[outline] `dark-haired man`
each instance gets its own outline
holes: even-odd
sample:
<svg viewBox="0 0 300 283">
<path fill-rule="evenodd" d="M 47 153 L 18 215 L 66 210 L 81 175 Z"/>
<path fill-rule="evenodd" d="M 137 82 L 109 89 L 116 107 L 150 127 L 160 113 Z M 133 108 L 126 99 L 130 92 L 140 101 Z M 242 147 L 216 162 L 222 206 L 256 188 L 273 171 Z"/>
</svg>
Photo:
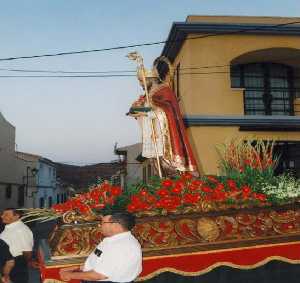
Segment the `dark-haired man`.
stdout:
<svg viewBox="0 0 300 283">
<path fill-rule="evenodd" d="M 87 258 L 81 271 L 77 270 L 74 268 L 68 268 L 61 270 L 60 274 L 62 279 L 66 281 L 73 279 L 80 279 L 84 283 L 92 283 L 101 281 L 110 282 L 132 282 L 140 273 L 142 269 L 142 253 L 140 244 L 130 231 L 135 226 L 135 219 L 133 215 L 126 212 L 122 213 L 115 213 L 103 217 L 101 224 L 101 232 L 105 237 L 103 241 L 99 243 L 95 250 Z"/>
<path fill-rule="evenodd" d="M 0 239 L 1 239 L 9 246 L 9 250 L 13 257 L 15 261 L 15 265 L 11 272 L 11 278 L 14 283 L 27 283 L 29 275 L 28 274 L 28 263 L 32 260 L 33 239 L 33 235 L 31 231 L 28 226 L 23 223 L 20 218 L 21 216 L 20 211 L 13 208 L 6 208 L 2 213 L 1 217 L 5 227 L 3 231 L 0 235 Z"/>
</svg>

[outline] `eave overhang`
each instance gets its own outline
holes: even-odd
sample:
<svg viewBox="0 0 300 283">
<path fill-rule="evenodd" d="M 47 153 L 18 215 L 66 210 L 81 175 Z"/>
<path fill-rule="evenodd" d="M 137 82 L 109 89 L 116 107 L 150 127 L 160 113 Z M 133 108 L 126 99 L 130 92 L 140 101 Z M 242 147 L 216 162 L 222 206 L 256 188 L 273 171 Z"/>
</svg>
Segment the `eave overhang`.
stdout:
<svg viewBox="0 0 300 283">
<path fill-rule="evenodd" d="M 167 40 L 162 51 L 162 55 L 168 57 L 172 63 L 173 62 L 181 48 L 186 38 L 190 34 L 208 35 L 227 34 L 236 34 L 245 35 L 249 34 L 264 35 L 287 35 L 300 36 L 300 25 L 292 25 L 264 24 L 225 24 L 202 23 L 174 22 L 172 26 Z"/>
</svg>

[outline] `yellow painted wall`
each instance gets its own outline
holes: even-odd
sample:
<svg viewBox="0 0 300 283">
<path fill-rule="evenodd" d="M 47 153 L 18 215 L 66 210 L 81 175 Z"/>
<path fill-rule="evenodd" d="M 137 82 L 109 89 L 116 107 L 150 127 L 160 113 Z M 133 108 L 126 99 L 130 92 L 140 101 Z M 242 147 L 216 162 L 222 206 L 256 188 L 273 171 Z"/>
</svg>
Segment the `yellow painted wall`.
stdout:
<svg viewBox="0 0 300 283">
<path fill-rule="evenodd" d="M 211 37 L 200 39 L 195 39 L 186 41 L 175 61 L 175 66 L 180 62 L 181 73 L 180 78 L 180 91 L 182 100 L 181 104 L 183 112 L 192 115 L 221 115 L 243 115 L 243 101 L 242 90 L 231 89 L 230 82 L 230 64 L 233 59 L 239 56 L 252 51 L 273 48 L 292 48 L 298 50 L 300 55 L 300 37 L 291 36 L 251 35 L 228 35 L 224 36 Z M 295 67 L 295 60 L 288 60 L 291 56 L 287 49 L 285 56 L 283 52 L 280 62 Z M 203 66 L 224 66 L 224 67 L 209 68 L 189 69 L 187 68 L 197 68 Z M 264 61 L 263 57 L 260 61 Z M 279 62 L 279 58 L 275 61 Z M 194 37 L 197 35 L 190 35 Z M 298 66 L 300 67 L 300 61 Z"/>
<path fill-rule="evenodd" d="M 263 139 L 268 140 L 273 139 L 279 141 L 299 141 L 300 137 L 299 132 L 265 132 L 261 131 L 257 132 L 253 132 L 239 131 L 239 127 L 225 127 L 217 126 L 213 127 L 209 126 L 209 127 L 199 127 L 193 127 L 189 129 L 189 134 L 192 141 L 194 152 L 197 157 L 197 161 L 199 166 L 199 169 L 202 174 L 218 174 L 218 161 L 219 159 L 216 148 L 232 138 L 254 139 Z"/>
<path fill-rule="evenodd" d="M 249 52 L 273 48 L 282 48 L 266 52 L 262 52 L 260 58 L 257 54 L 253 56 L 245 57 L 243 63 L 259 62 L 268 61 L 290 65 L 300 74 L 300 59 L 293 59 L 291 60 L 292 55 L 298 54 L 300 58 L 300 36 L 260 35 L 237 35 L 224 35 L 199 39 L 186 40 L 181 49 L 174 62 L 174 68 L 179 62 L 181 71 L 180 78 L 180 107 L 184 115 L 235 115 L 239 116 L 244 115 L 243 94 L 243 89 L 232 89 L 230 79 L 230 65 L 234 59 Z M 199 126 L 188 128 L 188 133 L 198 164 L 199 169 L 202 174 L 216 174 L 218 170 L 217 166 L 218 162 L 218 158 L 215 147 L 226 139 L 233 137 L 260 137 L 265 139 L 288 140 L 300 140 L 300 132 L 240 132 L 238 127 L 207 127 Z M 296 115 L 300 115 L 300 98 L 295 101 L 295 110 L 299 111 Z M 224 66 L 224 67 L 189 69 L 190 67 L 195 68 L 202 66 L 217 66 Z M 194 34 L 188 37 L 193 37 L 200 36 Z M 194 21 L 198 21 L 195 17 Z"/>
</svg>

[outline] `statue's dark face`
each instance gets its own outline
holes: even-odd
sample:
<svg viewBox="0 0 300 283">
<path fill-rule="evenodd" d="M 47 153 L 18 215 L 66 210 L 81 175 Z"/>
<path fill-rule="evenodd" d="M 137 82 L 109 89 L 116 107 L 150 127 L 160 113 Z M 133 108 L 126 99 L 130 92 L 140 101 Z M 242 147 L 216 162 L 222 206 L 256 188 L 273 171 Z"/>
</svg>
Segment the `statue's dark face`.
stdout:
<svg viewBox="0 0 300 283">
<path fill-rule="evenodd" d="M 147 91 L 148 90 L 150 90 L 153 84 L 153 80 L 155 79 L 151 78 L 146 78 Z M 142 79 L 139 79 L 139 82 L 142 88 L 145 90 L 145 88 L 144 83 Z"/>
</svg>

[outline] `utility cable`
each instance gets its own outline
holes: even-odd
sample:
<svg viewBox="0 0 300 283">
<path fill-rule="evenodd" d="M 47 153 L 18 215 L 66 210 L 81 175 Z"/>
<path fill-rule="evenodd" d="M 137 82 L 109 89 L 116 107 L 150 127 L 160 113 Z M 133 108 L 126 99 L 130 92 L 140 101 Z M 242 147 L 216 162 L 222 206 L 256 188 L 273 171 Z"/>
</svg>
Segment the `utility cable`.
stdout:
<svg viewBox="0 0 300 283">
<path fill-rule="evenodd" d="M 128 45 L 126 45 L 107 48 L 87 50 L 75 51 L 64 52 L 49 54 L 36 55 L 28 56 L 20 56 L 14 57 L 0 58 L 0 61 L 8 61 L 24 59 L 30 59 L 48 57 L 53 57 L 69 55 L 83 54 L 88 53 L 101 52 L 125 49 L 137 47 L 148 46 L 158 45 L 163 44 L 169 42 L 180 42 L 186 40 L 190 40 L 211 37 L 216 36 L 227 35 L 231 34 L 244 33 L 260 30 L 267 30 L 271 28 L 283 27 L 286 26 L 296 24 L 300 24 L 300 20 L 286 23 L 274 25 L 267 25 L 251 28 L 251 25 L 248 30 L 242 29 L 235 31 L 223 33 L 216 33 L 208 34 L 200 36 L 185 38 L 180 39 L 176 40 L 168 40 L 145 43 Z"/>
</svg>

